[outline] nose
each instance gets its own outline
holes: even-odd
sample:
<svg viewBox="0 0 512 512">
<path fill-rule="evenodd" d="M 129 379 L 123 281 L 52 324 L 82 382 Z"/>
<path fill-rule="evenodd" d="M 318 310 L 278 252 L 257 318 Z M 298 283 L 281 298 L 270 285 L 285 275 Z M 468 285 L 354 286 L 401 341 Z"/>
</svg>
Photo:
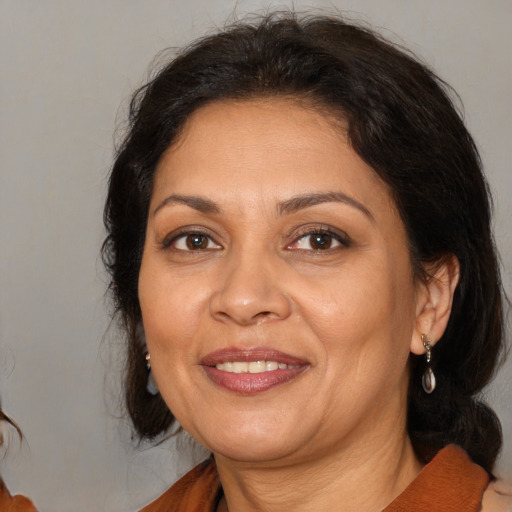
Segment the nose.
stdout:
<svg viewBox="0 0 512 512">
<path fill-rule="evenodd" d="M 213 291 L 210 303 L 210 311 L 213 317 L 221 321 L 230 321 L 245 326 L 273 320 L 286 319 L 291 313 L 291 305 L 289 299 L 280 285 L 279 270 L 277 264 L 253 253 L 250 257 L 245 256 L 233 258 L 226 262 L 224 271 L 218 276 L 218 284 L 217 289 Z"/>
</svg>

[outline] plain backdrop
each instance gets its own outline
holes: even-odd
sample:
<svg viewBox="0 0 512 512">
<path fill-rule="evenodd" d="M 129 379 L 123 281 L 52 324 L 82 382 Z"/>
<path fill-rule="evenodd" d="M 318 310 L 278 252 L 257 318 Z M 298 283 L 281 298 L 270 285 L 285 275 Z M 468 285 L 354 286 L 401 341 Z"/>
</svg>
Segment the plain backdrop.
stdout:
<svg viewBox="0 0 512 512">
<path fill-rule="evenodd" d="M 115 132 L 121 135 L 129 94 L 146 79 L 149 63 L 162 48 L 181 45 L 222 25 L 232 15 L 292 4 L 255 1 L 201 0 L 0 0 L 0 389 L 4 408 L 19 422 L 27 439 L 22 446 L 11 435 L 9 452 L 1 471 L 12 492 L 30 495 L 42 512 L 105 511 L 131 511 L 152 500 L 202 456 L 186 438 L 153 447 L 134 447 L 127 422 L 119 416 L 120 342 L 114 328 L 107 331 L 109 321 L 105 290 L 105 279 L 98 253 L 103 239 L 102 209 Z M 314 6 L 328 12 L 339 11 L 377 26 L 384 34 L 414 50 L 457 90 L 464 102 L 466 119 L 479 147 L 496 201 L 496 237 L 502 254 L 504 278 L 510 294 L 512 281 L 512 176 L 510 168 L 512 101 L 511 45 L 512 5 L 511 0 L 313 0 L 294 2 L 296 10 Z M 512 479 L 512 447 L 511 364 L 510 360 L 486 394 L 500 415 L 504 427 L 505 447 L 498 472 Z"/>
</svg>

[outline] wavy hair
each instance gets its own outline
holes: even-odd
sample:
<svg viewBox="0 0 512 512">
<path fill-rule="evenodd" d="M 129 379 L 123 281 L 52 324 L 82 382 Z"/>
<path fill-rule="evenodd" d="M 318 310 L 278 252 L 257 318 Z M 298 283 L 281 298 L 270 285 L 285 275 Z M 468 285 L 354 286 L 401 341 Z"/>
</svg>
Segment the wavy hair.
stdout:
<svg viewBox="0 0 512 512">
<path fill-rule="evenodd" d="M 409 52 L 370 30 L 336 17 L 310 17 L 287 13 L 273 13 L 259 18 L 239 22 L 194 43 L 161 68 L 149 82 L 134 94 L 130 107 L 128 132 L 116 155 L 111 172 L 104 216 L 107 235 L 102 249 L 103 259 L 111 277 L 110 288 L 126 337 L 128 355 L 125 382 L 127 409 L 139 438 L 153 438 L 172 431 L 174 418 L 161 397 L 145 391 L 148 377 L 144 359 L 145 351 L 137 286 L 154 172 L 164 151 L 174 142 L 188 117 L 201 106 L 219 100 L 260 98 L 284 95 L 306 100 L 313 106 L 336 115 L 348 125 L 348 136 L 355 151 L 389 185 L 408 234 L 411 258 L 418 279 L 431 279 L 424 269 L 454 254 L 460 262 L 460 280 L 455 293 L 451 315 L 446 331 L 433 350 L 432 366 L 438 381 L 436 392 L 429 396 L 422 391 L 420 382 L 425 366 L 424 359 L 411 354 L 408 414 L 408 433 L 418 455 L 425 461 L 450 442 L 462 446 L 478 464 L 491 471 L 502 444 L 500 424 L 494 412 L 480 400 L 480 393 L 493 376 L 504 344 L 503 292 L 491 229 L 491 201 L 478 152 L 453 99 L 454 93 L 441 79 Z"/>
</svg>

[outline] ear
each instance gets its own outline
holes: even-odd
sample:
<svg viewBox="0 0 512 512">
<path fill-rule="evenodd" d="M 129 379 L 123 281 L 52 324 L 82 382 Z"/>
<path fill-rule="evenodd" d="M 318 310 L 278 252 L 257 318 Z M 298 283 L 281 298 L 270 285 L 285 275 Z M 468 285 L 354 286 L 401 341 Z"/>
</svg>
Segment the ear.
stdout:
<svg viewBox="0 0 512 512">
<path fill-rule="evenodd" d="M 434 346 L 442 336 L 446 328 L 451 312 L 454 292 L 459 280 L 460 265 L 455 255 L 449 255 L 438 263 L 425 268 L 427 279 L 418 281 L 416 292 L 416 319 L 410 347 L 411 352 L 418 355 L 425 353 L 425 349 L 422 340 L 422 334 L 426 334 Z"/>
</svg>

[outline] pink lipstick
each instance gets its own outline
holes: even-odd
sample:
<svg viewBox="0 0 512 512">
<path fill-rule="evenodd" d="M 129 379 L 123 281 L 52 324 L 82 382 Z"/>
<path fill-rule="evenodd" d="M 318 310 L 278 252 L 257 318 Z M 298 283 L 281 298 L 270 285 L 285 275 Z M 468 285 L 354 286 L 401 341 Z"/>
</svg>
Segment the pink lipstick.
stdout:
<svg viewBox="0 0 512 512">
<path fill-rule="evenodd" d="M 256 394 L 293 380 L 309 367 L 308 362 L 276 350 L 263 348 L 245 349 L 229 348 L 212 352 L 202 359 L 201 364 L 211 381 L 221 387 L 240 394 L 249 395 Z"/>
</svg>

